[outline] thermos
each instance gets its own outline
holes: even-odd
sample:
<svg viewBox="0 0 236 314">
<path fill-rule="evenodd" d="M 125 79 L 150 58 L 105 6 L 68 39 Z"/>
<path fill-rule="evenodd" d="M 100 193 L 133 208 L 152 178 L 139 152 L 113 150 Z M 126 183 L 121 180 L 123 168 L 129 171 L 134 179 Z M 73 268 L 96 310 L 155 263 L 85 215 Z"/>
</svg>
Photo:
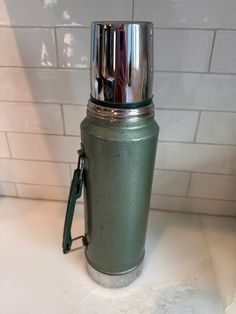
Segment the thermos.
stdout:
<svg viewBox="0 0 236 314">
<path fill-rule="evenodd" d="M 84 246 L 89 273 L 94 280 L 106 287 L 121 287 L 126 286 L 135 280 L 141 272 L 145 251 L 145 240 L 157 143 L 158 133 L 159 128 L 154 119 L 154 106 L 152 102 L 153 67 L 153 25 L 149 22 L 92 22 L 91 47 L 91 93 L 87 108 L 87 115 L 81 124 L 81 148 L 79 152 L 78 166 L 74 173 L 70 191 L 64 228 L 63 247 L 63 253 L 69 253 L 73 240 L 81 238 Z M 71 228 L 76 200 L 81 196 L 82 185 L 84 188 L 85 226 L 85 234 L 74 239 L 71 235 Z"/>
</svg>

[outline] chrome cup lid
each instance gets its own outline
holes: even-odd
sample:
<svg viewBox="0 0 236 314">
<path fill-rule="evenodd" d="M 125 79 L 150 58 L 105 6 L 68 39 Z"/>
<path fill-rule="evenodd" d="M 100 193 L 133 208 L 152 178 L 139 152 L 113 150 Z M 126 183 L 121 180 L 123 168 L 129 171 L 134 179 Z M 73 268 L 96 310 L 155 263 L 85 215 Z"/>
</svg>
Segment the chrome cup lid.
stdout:
<svg viewBox="0 0 236 314">
<path fill-rule="evenodd" d="M 98 21 L 92 23 L 91 49 L 91 99 L 94 100 L 122 105 L 135 107 L 135 104 L 146 103 L 150 103 L 152 96 L 153 72 L 153 25 L 151 22 L 107 21 Z"/>
</svg>

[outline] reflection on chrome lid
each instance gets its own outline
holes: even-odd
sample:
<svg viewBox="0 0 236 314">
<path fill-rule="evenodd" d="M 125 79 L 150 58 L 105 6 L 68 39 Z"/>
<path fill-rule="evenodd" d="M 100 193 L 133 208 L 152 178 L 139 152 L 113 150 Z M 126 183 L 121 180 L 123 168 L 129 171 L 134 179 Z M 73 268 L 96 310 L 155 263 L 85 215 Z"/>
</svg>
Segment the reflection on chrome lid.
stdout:
<svg viewBox="0 0 236 314">
<path fill-rule="evenodd" d="M 91 53 L 91 96 L 97 100 L 124 104 L 131 103 L 141 102 L 151 98 L 152 96 L 153 70 L 153 26 L 151 22 L 136 22 L 120 21 L 114 22 L 110 21 L 100 22 L 92 22 Z"/>
</svg>

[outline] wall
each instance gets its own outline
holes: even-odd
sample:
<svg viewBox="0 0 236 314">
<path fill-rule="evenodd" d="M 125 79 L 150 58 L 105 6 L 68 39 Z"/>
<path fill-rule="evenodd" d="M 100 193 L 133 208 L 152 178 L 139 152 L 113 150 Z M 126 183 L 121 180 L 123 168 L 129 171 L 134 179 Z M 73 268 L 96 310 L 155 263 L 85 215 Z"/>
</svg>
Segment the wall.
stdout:
<svg viewBox="0 0 236 314">
<path fill-rule="evenodd" d="M 155 30 L 155 68 L 154 99 L 156 106 L 156 118 L 161 128 L 151 204 L 152 208 L 234 215 L 236 214 L 236 54 L 236 2 L 232 0 L 145 0 L 99 0 L 23 0 L 19 1 L 7 0 L 0 0 L 0 182 L 1 195 L 66 200 L 72 172 L 77 158 L 76 151 L 80 142 L 79 125 L 85 114 L 85 107 L 89 94 L 89 26 L 92 20 L 150 20 L 154 22 Z"/>
</svg>

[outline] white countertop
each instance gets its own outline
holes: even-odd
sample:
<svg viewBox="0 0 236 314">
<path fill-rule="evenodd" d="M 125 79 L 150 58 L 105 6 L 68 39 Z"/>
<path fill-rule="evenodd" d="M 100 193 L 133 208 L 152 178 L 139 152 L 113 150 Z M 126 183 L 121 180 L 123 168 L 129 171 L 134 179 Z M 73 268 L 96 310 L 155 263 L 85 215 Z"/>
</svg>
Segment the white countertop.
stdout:
<svg viewBox="0 0 236 314">
<path fill-rule="evenodd" d="M 146 255 L 143 271 L 140 277 L 127 288 L 117 289 L 110 289 L 104 288 L 92 281 L 86 270 L 86 264 L 83 249 L 63 256 L 61 244 L 66 204 L 62 202 L 42 201 L 8 198 L 0 198 L 0 314 L 57 314 L 78 313 L 85 314 L 100 313 L 105 314 L 122 313 L 143 314 L 147 313 L 168 314 L 236 314 L 236 218 L 229 218 L 154 211 L 150 211 L 149 223 L 146 244 Z M 79 205 L 76 213 L 74 229 L 75 236 L 83 233 L 83 206 Z"/>
</svg>

